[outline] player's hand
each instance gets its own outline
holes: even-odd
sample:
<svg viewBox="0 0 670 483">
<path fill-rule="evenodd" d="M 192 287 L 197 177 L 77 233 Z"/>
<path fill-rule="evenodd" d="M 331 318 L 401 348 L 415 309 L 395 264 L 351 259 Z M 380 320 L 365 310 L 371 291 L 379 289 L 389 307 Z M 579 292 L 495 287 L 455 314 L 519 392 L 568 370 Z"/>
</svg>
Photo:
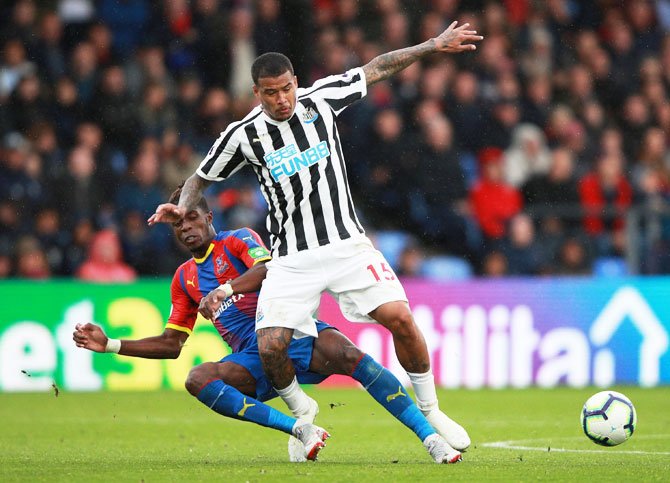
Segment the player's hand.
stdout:
<svg viewBox="0 0 670 483">
<path fill-rule="evenodd" d="M 166 203 L 158 206 L 155 213 L 148 219 L 148 224 L 152 225 L 156 223 L 174 223 L 184 218 L 186 211 L 184 207 L 180 207 L 171 203 Z"/>
<path fill-rule="evenodd" d="M 434 39 L 436 50 L 442 52 L 460 52 L 477 49 L 475 44 L 469 42 L 474 42 L 482 40 L 483 36 L 477 34 L 476 30 L 468 30 L 469 22 L 457 27 L 458 22 L 454 21 L 444 32 Z"/>
<path fill-rule="evenodd" d="M 77 324 L 73 333 L 73 339 L 78 347 L 85 348 L 95 352 L 104 353 L 108 339 L 108 338 L 100 327 L 91 323 L 85 324 Z"/>
<path fill-rule="evenodd" d="M 221 304 L 226 298 L 225 293 L 221 290 L 215 289 L 206 296 L 202 298 L 198 310 L 202 316 L 209 320 L 214 321 L 216 311 L 220 308 Z"/>
</svg>

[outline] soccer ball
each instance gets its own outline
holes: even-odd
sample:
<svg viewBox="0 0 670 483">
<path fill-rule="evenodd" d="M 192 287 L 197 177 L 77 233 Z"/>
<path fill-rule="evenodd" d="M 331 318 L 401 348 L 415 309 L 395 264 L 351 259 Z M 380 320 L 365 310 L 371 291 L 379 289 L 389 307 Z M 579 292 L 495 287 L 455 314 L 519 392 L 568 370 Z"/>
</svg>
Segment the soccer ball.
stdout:
<svg viewBox="0 0 670 483">
<path fill-rule="evenodd" d="M 613 391 L 602 391 L 590 397 L 583 406 L 580 419 L 582 427 L 587 437 L 597 444 L 605 446 L 615 446 L 624 442 L 631 437 L 636 427 L 637 417 L 635 409 L 631 401 L 623 394 Z"/>
</svg>

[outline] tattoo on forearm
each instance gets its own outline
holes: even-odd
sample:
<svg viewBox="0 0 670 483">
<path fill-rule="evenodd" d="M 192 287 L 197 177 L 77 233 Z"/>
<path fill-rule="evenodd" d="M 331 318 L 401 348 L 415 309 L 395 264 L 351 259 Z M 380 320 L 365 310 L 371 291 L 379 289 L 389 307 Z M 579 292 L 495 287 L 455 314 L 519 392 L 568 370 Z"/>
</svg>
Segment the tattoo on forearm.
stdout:
<svg viewBox="0 0 670 483">
<path fill-rule="evenodd" d="M 366 76 L 367 86 L 388 78 L 407 67 L 421 58 L 426 55 L 435 52 L 435 41 L 432 39 L 421 44 L 383 54 L 376 57 L 362 68 Z"/>
<path fill-rule="evenodd" d="M 195 208 L 195 207 L 203 195 L 206 189 L 210 186 L 212 182 L 201 177 L 196 174 L 194 174 L 187 179 L 182 189 L 179 201 L 179 206 L 184 206 L 187 212 Z"/>
</svg>

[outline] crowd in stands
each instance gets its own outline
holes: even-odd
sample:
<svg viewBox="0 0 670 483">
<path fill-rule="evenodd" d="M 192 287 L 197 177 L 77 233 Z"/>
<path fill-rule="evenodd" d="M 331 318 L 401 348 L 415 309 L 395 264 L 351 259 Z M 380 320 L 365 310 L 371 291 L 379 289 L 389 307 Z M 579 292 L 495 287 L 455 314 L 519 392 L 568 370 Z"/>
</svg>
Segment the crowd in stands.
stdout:
<svg viewBox="0 0 670 483">
<path fill-rule="evenodd" d="M 437 37 L 452 21 L 467 22 L 485 37 L 474 53 L 428 56 L 388 81 L 372 85 L 366 98 L 343 112 L 339 123 L 352 192 L 363 223 L 401 275 L 416 276 L 453 272 L 465 276 L 583 275 L 593 273 L 596 261 L 621 258 L 634 249 L 638 265 L 627 270 L 670 274 L 670 0 L 465 0 L 51 0 L 16 0 L 0 5 L 0 277 L 39 278 L 70 276 L 99 281 L 130 281 L 139 276 L 168 275 L 189 255 L 174 242 L 169 225 L 147 226 L 146 220 L 182 180 L 191 175 L 220 132 L 256 105 L 249 68 L 257 55 L 276 50 L 291 57 L 300 85 L 365 64 L 379 54 Z M 226 182 L 214 184 L 207 193 L 218 230 L 250 226 L 266 237 L 266 207 L 251 171 L 246 168 Z M 440 273 L 440 260 L 456 262 Z"/>
</svg>

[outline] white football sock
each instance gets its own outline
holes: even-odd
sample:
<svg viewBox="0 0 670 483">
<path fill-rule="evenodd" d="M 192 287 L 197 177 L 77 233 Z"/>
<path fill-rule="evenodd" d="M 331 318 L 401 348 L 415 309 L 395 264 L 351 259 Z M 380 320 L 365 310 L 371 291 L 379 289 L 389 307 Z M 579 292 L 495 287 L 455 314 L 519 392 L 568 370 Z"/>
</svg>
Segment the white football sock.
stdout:
<svg viewBox="0 0 670 483">
<path fill-rule="evenodd" d="M 420 410 L 425 414 L 433 410 L 438 408 L 438 402 L 433 374 L 431 369 L 428 372 L 420 374 L 407 372 L 414 389 L 416 397 L 416 403 Z"/>
<path fill-rule="evenodd" d="M 309 409 L 309 401 L 307 396 L 299 385 L 296 377 L 295 376 L 291 383 L 284 389 L 280 389 L 274 388 L 277 393 L 287 405 L 292 414 L 295 416 L 296 414 L 301 415 Z"/>
</svg>

